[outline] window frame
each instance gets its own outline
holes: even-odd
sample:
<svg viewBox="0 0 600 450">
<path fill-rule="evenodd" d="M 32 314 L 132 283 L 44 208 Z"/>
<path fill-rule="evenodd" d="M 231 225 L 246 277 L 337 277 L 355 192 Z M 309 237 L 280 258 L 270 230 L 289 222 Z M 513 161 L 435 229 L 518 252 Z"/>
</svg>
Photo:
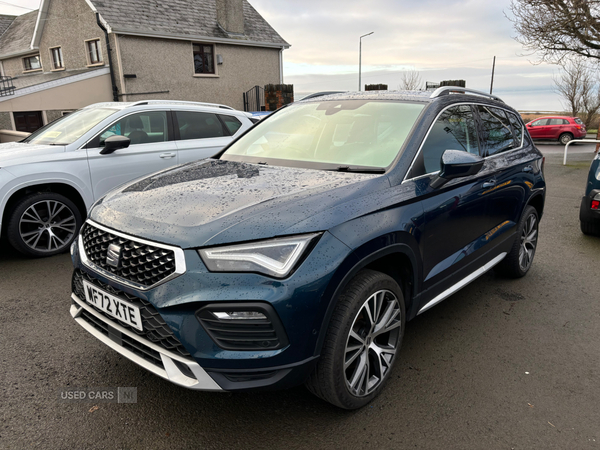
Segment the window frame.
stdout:
<svg viewBox="0 0 600 450">
<path fill-rule="evenodd" d="M 97 37 L 99 38 L 95 38 L 84 40 L 84 44 L 86 55 L 87 67 L 92 67 L 101 66 L 105 64 L 103 59 L 103 55 L 101 43 L 101 38 Z M 91 50 L 90 43 L 97 42 L 96 46 L 96 50 L 98 59 L 98 62 L 92 62 L 91 55 Z"/>
<path fill-rule="evenodd" d="M 439 117 L 448 109 L 452 107 L 466 105 L 470 106 L 473 112 L 476 123 L 480 148 L 480 154 L 483 147 L 483 142 L 481 136 L 480 118 L 478 112 L 474 106 L 480 105 L 493 107 L 501 109 L 507 113 L 512 113 L 516 115 L 519 120 L 523 123 L 521 141 L 521 145 L 522 146 L 492 155 L 480 155 L 483 159 L 494 158 L 499 156 L 503 156 L 509 153 L 523 149 L 526 145 L 525 134 L 525 125 L 522 119 L 518 113 L 517 114 L 499 105 L 491 105 L 484 103 L 474 101 L 472 102 L 459 102 L 448 105 L 441 109 L 431 123 L 427 132 L 421 142 L 418 150 L 413 158 L 409 167 L 401 183 L 402 184 L 406 182 L 432 176 L 439 173 L 440 171 L 425 174 L 412 177 L 410 175 L 413 169 L 415 163 L 420 156 L 424 145 Z"/>
<path fill-rule="evenodd" d="M 216 61 L 216 44 L 212 43 L 204 42 L 191 41 L 192 53 L 192 72 L 194 77 L 218 77 L 218 69 Z M 212 52 L 213 72 L 204 72 L 198 73 L 196 72 L 195 59 L 196 52 L 194 50 L 194 45 L 203 46 L 212 46 Z"/>
<path fill-rule="evenodd" d="M 51 66 L 52 67 L 51 71 L 58 71 L 65 70 L 64 57 L 63 58 L 62 47 L 60 46 L 49 47 L 49 49 Z M 55 55 L 54 51 L 57 50 L 60 57 L 60 66 L 56 65 Z"/>
<path fill-rule="evenodd" d="M 34 54 L 22 57 L 23 74 L 24 73 L 26 73 L 38 71 L 43 71 L 43 66 L 41 56 L 39 52 L 36 54 Z M 39 62 L 40 67 L 38 68 L 31 68 L 31 64 L 29 69 L 28 67 L 27 69 L 27 65 L 25 61 L 36 57 L 37 57 Z"/>
</svg>

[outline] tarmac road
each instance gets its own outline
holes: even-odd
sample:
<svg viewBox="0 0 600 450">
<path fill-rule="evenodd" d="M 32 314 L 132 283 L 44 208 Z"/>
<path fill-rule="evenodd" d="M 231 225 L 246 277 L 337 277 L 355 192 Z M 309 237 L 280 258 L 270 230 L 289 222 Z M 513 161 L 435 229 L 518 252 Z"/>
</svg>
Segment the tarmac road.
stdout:
<svg viewBox="0 0 600 450">
<path fill-rule="evenodd" d="M 544 449 L 594 449 L 600 446 L 600 396 L 599 383 L 600 305 L 599 282 L 600 239 L 583 236 L 579 230 L 578 209 L 594 147 L 577 143 L 570 153 L 568 166 L 562 167 L 562 145 L 538 146 L 547 155 L 546 170 L 548 193 L 536 257 L 530 273 L 521 280 L 505 280 L 490 272 L 407 325 L 403 350 L 383 395 L 362 410 L 351 412 L 339 410 L 310 395 L 302 386 L 288 391 L 253 394 L 223 394 L 195 392 L 178 388 L 136 366 L 90 336 L 69 317 L 71 264 L 68 254 L 41 260 L 25 260 L 0 243 L 0 449 L 45 448 L 168 449 L 295 448 Z M 59 401 L 59 389 L 70 387 L 120 387 L 137 386 L 137 404 L 67 403 Z"/>
</svg>

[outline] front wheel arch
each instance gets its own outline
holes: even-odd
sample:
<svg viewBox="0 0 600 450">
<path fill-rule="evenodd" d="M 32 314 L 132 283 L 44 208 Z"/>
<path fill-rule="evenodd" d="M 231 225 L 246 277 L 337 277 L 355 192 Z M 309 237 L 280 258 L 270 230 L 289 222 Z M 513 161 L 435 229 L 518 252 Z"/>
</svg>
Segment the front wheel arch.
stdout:
<svg viewBox="0 0 600 450">
<path fill-rule="evenodd" d="M 420 260 L 409 243 L 398 243 L 381 247 L 374 251 L 372 241 L 358 248 L 347 257 L 332 280 L 324 296 L 330 299 L 323 315 L 318 316 L 323 318 L 317 320 L 312 328 L 318 335 L 313 354 L 316 356 L 320 354 L 330 322 L 332 316 L 341 294 L 349 283 L 360 270 L 367 269 L 376 270 L 389 275 L 397 281 L 403 291 L 407 321 L 415 316 L 418 303 L 421 273 L 420 267 Z M 396 261 L 404 263 L 403 270 L 397 271 L 395 275 L 382 268 L 383 263 L 397 257 Z M 374 241 L 381 239 L 387 240 L 390 236 L 382 236 Z M 400 281 L 396 278 L 397 274 L 402 277 Z M 369 254 L 365 253 L 367 248 L 371 249 Z"/>
</svg>

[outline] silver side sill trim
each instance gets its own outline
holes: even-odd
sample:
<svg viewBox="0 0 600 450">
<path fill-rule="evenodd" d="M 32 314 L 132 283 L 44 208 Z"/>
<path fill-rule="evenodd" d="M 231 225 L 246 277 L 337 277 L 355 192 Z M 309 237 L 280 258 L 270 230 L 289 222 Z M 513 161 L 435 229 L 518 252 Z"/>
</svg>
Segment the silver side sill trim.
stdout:
<svg viewBox="0 0 600 450">
<path fill-rule="evenodd" d="M 505 252 L 499 255 L 463 279 L 440 294 L 425 305 L 420 309 L 417 315 L 421 314 L 450 296 L 488 271 L 503 260 L 507 253 Z"/>
<path fill-rule="evenodd" d="M 74 294 L 70 296 L 77 305 L 71 305 L 70 313 L 77 323 L 92 335 L 111 348 L 135 363 L 153 373 L 175 384 L 189 389 L 211 391 L 222 391 L 221 387 L 208 375 L 200 365 L 193 361 L 171 352 L 139 336 L 100 314 Z M 81 317 L 81 313 L 84 309 L 98 319 L 108 324 L 120 332 L 150 348 L 160 354 L 165 369 L 163 369 L 140 357 L 110 339 L 88 323 Z M 189 367 L 196 378 L 190 378 L 179 370 L 174 361 L 184 364 Z"/>
<path fill-rule="evenodd" d="M 122 285 L 125 285 L 142 291 L 146 291 L 154 288 L 183 274 L 186 272 L 186 267 L 184 251 L 180 248 L 151 241 L 136 237 L 108 228 L 89 219 L 85 221 L 94 227 L 114 235 L 139 243 L 173 251 L 175 258 L 175 272 L 151 286 L 147 286 L 125 279 L 105 270 L 89 260 L 85 251 L 81 231 L 78 236 L 78 244 L 79 254 L 81 261 L 85 266 L 107 278 L 112 280 Z"/>
</svg>

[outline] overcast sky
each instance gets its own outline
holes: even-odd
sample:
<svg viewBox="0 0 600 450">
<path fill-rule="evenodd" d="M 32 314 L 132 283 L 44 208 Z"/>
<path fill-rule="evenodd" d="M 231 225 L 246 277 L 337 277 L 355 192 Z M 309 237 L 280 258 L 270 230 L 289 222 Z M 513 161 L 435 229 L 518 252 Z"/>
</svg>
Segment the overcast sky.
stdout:
<svg viewBox="0 0 600 450">
<path fill-rule="evenodd" d="M 535 56 L 524 56 L 521 46 L 513 40 L 514 31 L 507 17 L 510 0 L 421 0 L 417 2 L 405 0 L 249 0 L 252 4 L 292 47 L 284 52 L 284 81 L 293 85 L 297 94 L 328 90 L 356 90 L 358 86 L 358 58 L 359 36 L 374 31 L 373 35 L 363 38 L 362 79 L 364 84 L 386 83 L 390 89 L 398 89 L 402 70 L 414 69 L 420 73 L 422 80 L 436 82 L 449 79 L 465 79 L 468 87 L 489 92 L 492 60 L 496 56 L 496 73 L 494 83 L 494 92 L 515 108 L 522 110 L 561 110 L 560 100 L 553 90 L 552 76 L 558 72 L 556 66 L 531 64 Z M 39 0 L 0 0 L 0 14 L 20 14 L 30 10 L 11 7 L 9 3 L 32 9 L 38 8 Z"/>
</svg>

